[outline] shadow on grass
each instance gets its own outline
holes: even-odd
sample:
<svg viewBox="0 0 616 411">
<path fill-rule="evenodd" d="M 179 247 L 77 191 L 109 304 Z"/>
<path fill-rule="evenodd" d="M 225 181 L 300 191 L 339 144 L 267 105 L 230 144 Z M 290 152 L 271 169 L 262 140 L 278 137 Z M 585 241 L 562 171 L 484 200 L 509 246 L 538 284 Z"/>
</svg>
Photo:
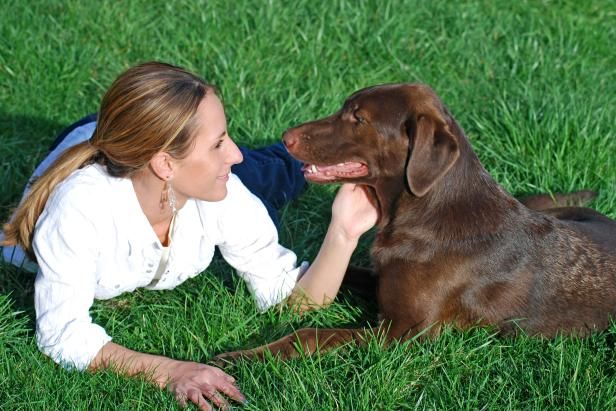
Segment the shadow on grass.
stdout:
<svg viewBox="0 0 616 411">
<path fill-rule="evenodd" d="M 2 188 L 0 192 L 0 222 L 5 222 L 21 197 L 24 185 L 37 164 L 45 155 L 49 146 L 64 125 L 44 117 L 11 113 L 0 110 L 0 164 L 0 184 Z M 17 268 L 9 264 L 0 263 L 0 294 L 9 295 L 13 303 L 14 311 L 22 311 L 28 316 L 29 326 L 34 327 L 33 287 L 35 275 Z"/>
<path fill-rule="evenodd" d="M 9 295 L 12 305 L 12 311 L 17 312 L 22 312 L 27 318 L 27 322 L 28 328 L 35 329 L 35 315 L 33 295 L 34 295 L 34 284 L 35 274 L 27 272 L 9 264 L 4 263 L 0 263 L 0 295 Z"/>
<path fill-rule="evenodd" d="M 21 197 L 24 185 L 37 164 L 43 159 L 55 137 L 64 127 L 58 122 L 41 117 L 8 113 L 0 110 L 0 152 L 0 202 L 0 221 L 4 222 Z"/>
</svg>

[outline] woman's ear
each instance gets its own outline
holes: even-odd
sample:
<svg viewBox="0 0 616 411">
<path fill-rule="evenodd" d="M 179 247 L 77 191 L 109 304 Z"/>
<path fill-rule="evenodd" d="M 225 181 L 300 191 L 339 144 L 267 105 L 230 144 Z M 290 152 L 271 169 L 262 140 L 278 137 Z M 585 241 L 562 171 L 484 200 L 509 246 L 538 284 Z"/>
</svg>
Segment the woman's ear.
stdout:
<svg viewBox="0 0 616 411">
<path fill-rule="evenodd" d="M 167 181 L 173 177 L 173 168 L 174 164 L 173 159 L 168 153 L 164 152 L 157 152 L 152 158 L 149 163 L 151 169 L 155 175 L 163 181 Z"/>
</svg>

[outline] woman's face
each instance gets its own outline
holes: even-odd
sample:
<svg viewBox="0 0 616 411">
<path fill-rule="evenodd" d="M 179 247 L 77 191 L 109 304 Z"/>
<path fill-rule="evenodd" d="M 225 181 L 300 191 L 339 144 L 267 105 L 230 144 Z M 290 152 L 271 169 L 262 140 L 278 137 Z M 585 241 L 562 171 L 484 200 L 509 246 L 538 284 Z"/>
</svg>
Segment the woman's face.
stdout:
<svg viewBox="0 0 616 411">
<path fill-rule="evenodd" d="M 187 157 L 175 162 L 171 184 L 179 200 L 190 198 L 207 201 L 219 201 L 225 198 L 227 193 L 226 184 L 228 180 L 231 166 L 240 163 L 243 159 L 242 154 L 227 132 L 227 125 L 223 105 L 217 96 L 209 92 L 201 102 L 195 115 L 197 123 L 197 129 L 194 147 Z"/>
</svg>

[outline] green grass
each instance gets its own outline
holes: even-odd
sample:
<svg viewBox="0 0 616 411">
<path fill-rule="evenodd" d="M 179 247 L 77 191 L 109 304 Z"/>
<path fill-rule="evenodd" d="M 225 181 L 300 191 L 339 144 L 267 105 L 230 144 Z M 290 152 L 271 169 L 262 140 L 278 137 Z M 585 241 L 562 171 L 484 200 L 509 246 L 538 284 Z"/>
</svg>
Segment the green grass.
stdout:
<svg viewBox="0 0 616 411">
<path fill-rule="evenodd" d="M 616 219 L 616 143 L 614 127 L 616 90 L 616 6 L 612 0 L 579 1 L 395 1 L 391 0 L 275 1 L 29 1 L 3 0 L 0 26 L 0 218 L 4 221 L 20 196 L 23 185 L 57 132 L 80 116 L 95 111 L 103 91 L 120 71 L 143 60 L 158 59 L 188 67 L 219 87 L 224 97 L 231 135 L 242 145 L 258 146 L 277 141 L 286 127 L 331 113 L 354 90 L 377 83 L 423 81 L 438 92 L 468 134 L 484 165 L 505 188 L 516 195 L 592 188 L 600 193 L 592 207 Z M 436 340 L 384 347 L 375 337 L 365 349 L 351 347 L 320 356 L 289 361 L 243 362 L 229 369 L 250 401 L 246 410 L 491 409 L 616 409 L 616 325 L 588 339 L 497 339 L 490 330 L 448 331 Z M 332 307 L 300 318 L 286 311 L 257 314 L 247 290 L 224 262 L 217 260 L 204 274 L 169 292 L 140 291 L 95 304 L 92 316 L 120 343 L 137 350 L 205 362 L 215 353 L 264 343 L 302 326 L 339 326 L 365 323 L 375 314 L 372 306 L 346 293 Z M 141 379 L 127 379 L 107 371 L 92 375 L 64 371 L 37 351 L 33 333 L 32 276 L 0 264 L 0 409 L 176 409 L 174 398 Z M 313 259 L 325 231 L 335 187 L 313 187 L 283 212 L 282 243 L 295 250 L 301 259 Z M 354 255 L 354 263 L 367 264 L 368 235 Z"/>
</svg>

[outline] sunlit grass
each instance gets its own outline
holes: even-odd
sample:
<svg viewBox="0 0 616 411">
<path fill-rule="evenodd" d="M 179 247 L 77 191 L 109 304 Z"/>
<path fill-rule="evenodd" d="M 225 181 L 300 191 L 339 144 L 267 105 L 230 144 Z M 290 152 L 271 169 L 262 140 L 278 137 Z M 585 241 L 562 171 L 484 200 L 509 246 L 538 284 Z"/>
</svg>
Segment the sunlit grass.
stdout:
<svg viewBox="0 0 616 411">
<path fill-rule="evenodd" d="M 0 17 L 0 217 L 4 220 L 20 197 L 22 187 L 56 135 L 68 123 L 96 110 L 99 98 L 116 75 L 131 64 L 156 59 L 182 65 L 204 76 L 223 92 L 230 132 L 241 145 L 258 146 L 277 141 L 288 126 L 329 114 L 353 91 L 369 85 L 388 82 L 427 82 L 438 92 L 466 132 L 484 165 L 506 189 L 516 194 L 594 189 L 600 193 L 592 207 L 616 218 L 616 142 L 614 129 L 616 86 L 614 2 L 604 0 L 581 3 L 573 1 L 415 1 L 371 0 L 227 2 L 219 1 L 51 1 L 21 2 L 9 0 Z M 614 342 L 616 331 L 613 327 L 588 339 L 496 338 L 490 330 L 478 329 L 462 333 L 448 329 L 440 339 L 384 347 L 376 337 L 365 348 L 347 347 L 325 355 L 288 361 L 242 362 L 226 370 L 235 376 L 249 400 L 248 410 L 489 409 L 614 409 L 616 395 Z M 259 315 L 245 287 L 225 262 L 217 260 L 204 274 L 169 292 L 140 291 L 95 304 L 91 314 L 120 343 L 137 350 L 204 362 L 219 352 L 262 344 L 303 326 L 338 326 L 364 324 L 374 316 L 373 306 L 346 293 L 331 308 L 302 317 L 275 309 Z M 4 265 L 0 266 L 0 409 L 174 409 L 174 397 L 141 379 L 128 379 L 106 371 L 98 374 L 66 372 L 37 351 L 34 338 L 31 276 Z M 335 187 L 312 186 L 298 201 L 283 210 L 281 242 L 296 251 L 300 259 L 313 259 L 326 228 Z M 368 264 L 369 235 L 352 258 L 356 264 Z"/>
</svg>

